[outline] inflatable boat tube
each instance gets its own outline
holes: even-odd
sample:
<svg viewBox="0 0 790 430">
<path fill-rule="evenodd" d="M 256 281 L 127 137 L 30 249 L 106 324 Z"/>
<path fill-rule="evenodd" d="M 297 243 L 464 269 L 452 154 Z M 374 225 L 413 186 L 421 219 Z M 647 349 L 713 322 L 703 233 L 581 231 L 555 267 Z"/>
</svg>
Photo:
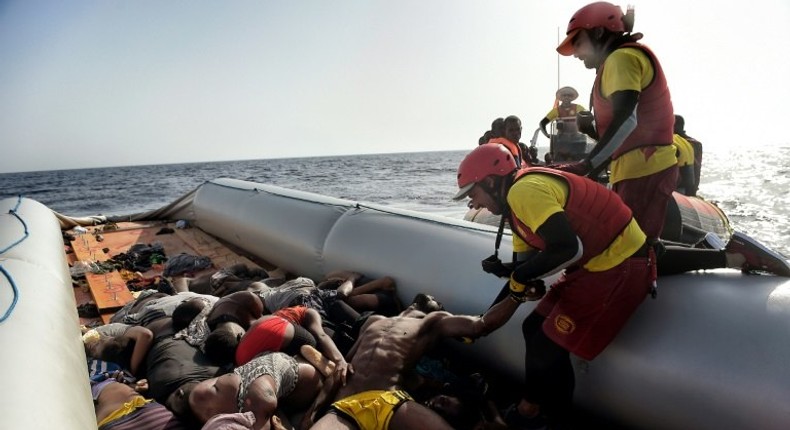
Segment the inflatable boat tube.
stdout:
<svg viewBox="0 0 790 430">
<path fill-rule="evenodd" d="M 720 208 L 713 203 L 699 197 L 686 196 L 677 192 L 673 192 L 673 198 L 669 200 L 664 226 L 661 237 L 665 240 L 681 243 L 692 244 L 697 242 L 708 232 L 714 233 L 726 244 L 732 233 L 729 219 Z"/>
<path fill-rule="evenodd" d="M 575 403 L 630 428 L 670 429 L 683 428 L 711 429 L 732 428 L 785 429 L 790 421 L 790 300 L 790 282 L 787 278 L 742 274 L 737 271 L 725 269 L 660 278 L 658 299 L 647 298 L 614 342 L 592 362 L 572 357 L 577 380 Z M 270 186 L 222 178 L 202 185 L 193 199 L 196 226 L 290 271 L 318 278 L 333 269 L 353 269 L 375 276 L 389 275 L 396 278 L 400 299 L 408 303 L 416 292 L 434 293 L 454 313 L 480 314 L 488 307 L 504 282 L 481 271 L 479 261 L 492 253 L 496 229 L 486 225 L 381 206 L 363 204 Z M 471 345 L 451 341 L 462 354 L 481 360 L 513 378 L 523 379 L 523 343 L 519 324 L 534 305 L 526 303 L 503 328 Z M 508 255 L 512 248 L 507 237 L 503 241 L 501 255 Z"/>
<path fill-rule="evenodd" d="M 661 238 L 665 241 L 683 245 L 693 245 L 699 242 L 708 232 L 715 233 L 724 244 L 728 241 L 732 233 L 731 225 L 728 218 L 718 206 L 700 197 L 693 196 L 686 196 L 677 192 L 673 192 L 673 198 L 669 201 Z M 468 209 L 464 217 L 465 220 L 488 225 L 499 226 L 500 216 L 491 214 L 486 208 Z"/>
<path fill-rule="evenodd" d="M 660 278 L 658 300 L 647 299 L 609 347 L 592 362 L 572 357 L 577 380 L 575 403 L 625 427 L 657 429 L 695 428 L 702 429 L 739 428 L 784 429 L 790 421 L 790 284 L 786 278 L 744 275 L 734 270 L 718 270 Z M 389 275 L 396 279 L 401 300 L 408 302 L 416 292 L 435 294 L 452 312 L 475 314 L 485 311 L 504 282 L 480 271 L 480 261 L 492 252 L 496 228 L 471 222 L 343 200 L 237 180 L 221 179 L 203 184 L 183 211 L 198 228 L 290 271 L 318 278 L 332 269 L 354 269 L 374 276 Z M 57 220 L 47 208 L 28 199 L 0 200 L 0 310 L 10 315 L 0 323 L 1 361 L 5 379 L 0 416 L 1 428 L 43 428 L 54 423 L 65 429 L 95 428 L 77 314 Z M 471 345 L 450 341 L 461 354 L 480 360 L 518 381 L 523 377 L 523 346 L 519 324 L 534 305 L 526 303 L 505 327 Z M 511 249 L 507 236 L 500 251 L 505 256 Z"/>
<path fill-rule="evenodd" d="M 52 427 L 79 430 L 97 428 L 90 390 L 86 360 L 79 330 L 79 321 L 59 223 L 53 212 L 34 200 L 13 198 L 0 200 L 0 301 L 0 350 L 0 368 L 4 374 L 0 396 L 0 429 L 40 429 Z"/>
</svg>

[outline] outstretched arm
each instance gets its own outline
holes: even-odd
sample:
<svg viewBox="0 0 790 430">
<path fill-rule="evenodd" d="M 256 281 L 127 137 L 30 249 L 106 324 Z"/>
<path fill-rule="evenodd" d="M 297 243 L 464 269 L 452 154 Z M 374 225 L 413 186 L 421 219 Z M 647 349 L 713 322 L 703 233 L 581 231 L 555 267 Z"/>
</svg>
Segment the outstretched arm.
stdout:
<svg viewBox="0 0 790 430">
<path fill-rule="evenodd" d="M 141 326 L 133 326 L 126 331 L 123 336 L 133 339 L 135 343 L 130 360 L 130 372 L 137 377 L 139 377 L 139 371 L 144 360 L 151 346 L 153 338 L 153 334 L 151 330 Z"/>
<path fill-rule="evenodd" d="M 355 286 L 349 292 L 346 296 L 350 297 L 362 294 L 367 294 L 374 293 L 378 291 L 391 291 L 396 288 L 396 284 L 393 278 L 385 276 L 370 281 L 361 285 Z"/>
<path fill-rule="evenodd" d="M 489 334 L 504 325 L 513 315 L 521 302 L 509 296 L 507 296 L 488 309 L 484 315 L 480 316 L 472 316 L 447 314 L 436 326 L 440 337 L 465 337 L 478 338 Z"/>
<path fill-rule="evenodd" d="M 312 333 L 315 337 L 320 351 L 335 363 L 335 372 L 340 378 L 343 385 L 345 385 L 348 372 L 353 373 L 353 369 L 350 367 L 332 339 L 327 334 L 324 330 L 321 324 L 321 316 L 315 309 L 308 309 L 303 323 L 306 329 Z"/>
</svg>

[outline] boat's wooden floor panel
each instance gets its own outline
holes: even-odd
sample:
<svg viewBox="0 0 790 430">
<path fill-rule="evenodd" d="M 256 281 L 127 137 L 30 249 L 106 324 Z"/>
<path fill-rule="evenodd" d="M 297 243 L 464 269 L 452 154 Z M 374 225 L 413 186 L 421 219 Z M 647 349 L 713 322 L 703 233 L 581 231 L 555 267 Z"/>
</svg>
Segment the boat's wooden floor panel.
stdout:
<svg viewBox="0 0 790 430">
<path fill-rule="evenodd" d="M 69 255 L 69 262 L 84 261 L 102 262 L 129 251 L 136 244 L 152 245 L 160 242 L 168 258 L 183 253 L 197 256 L 205 256 L 211 259 L 212 267 L 199 272 L 185 274 L 189 276 L 197 276 L 239 263 L 244 263 L 251 267 L 265 267 L 265 264 L 260 264 L 236 252 L 198 228 L 176 229 L 173 223 L 167 224 L 160 222 L 143 223 L 139 222 L 117 223 L 117 229 L 109 230 L 106 226 L 88 227 L 88 233 L 77 236 L 70 243 L 73 253 Z M 82 324 L 89 325 L 108 322 L 113 313 L 130 301 L 134 300 L 134 294 L 127 288 L 127 284 L 116 270 L 106 274 L 88 273 L 84 283 L 75 283 L 75 298 L 78 305 L 91 302 L 96 304 L 100 314 L 98 318 L 80 318 Z M 151 269 L 141 274 L 147 280 L 161 275 L 165 266 L 161 264 L 153 264 Z"/>
<path fill-rule="evenodd" d="M 134 299 L 133 295 L 127 287 L 125 282 L 117 271 L 101 274 L 87 273 L 86 278 L 91 295 L 98 308 L 100 313 L 107 313 L 115 311 Z"/>
</svg>

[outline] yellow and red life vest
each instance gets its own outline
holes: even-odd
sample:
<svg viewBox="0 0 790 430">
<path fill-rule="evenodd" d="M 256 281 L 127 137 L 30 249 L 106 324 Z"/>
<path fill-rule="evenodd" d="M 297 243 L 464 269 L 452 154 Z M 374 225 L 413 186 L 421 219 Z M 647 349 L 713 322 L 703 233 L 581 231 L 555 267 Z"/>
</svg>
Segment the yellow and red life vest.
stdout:
<svg viewBox="0 0 790 430">
<path fill-rule="evenodd" d="M 652 51 L 642 44 L 632 42 L 623 44 L 619 48 L 633 47 L 641 50 L 647 55 L 654 69 L 653 80 L 640 92 L 637 110 L 638 126 L 626 139 L 624 143 L 613 153 L 612 158 L 615 159 L 629 151 L 642 146 L 671 145 L 673 133 L 674 117 L 670 95 L 663 69 Z M 613 114 L 612 102 L 604 97 L 601 88 L 601 81 L 604 66 L 602 65 L 598 71 L 593 89 L 593 104 L 598 135 L 603 136 L 612 122 Z"/>
<path fill-rule="evenodd" d="M 516 175 L 515 182 L 531 174 L 547 174 L 564 179 L 568 186 L 568 192 L 564 212 L 577 236 L 581 239 L 583 246 L 583 256 L 575 265 L 582 266 L 592 258 L 600 254 L 609 247 L 628 225 L 632 218 L 632 212 L 615 193 L 599 183 L 577 175 L 557 170 L 538 167 L 530 167 L 519 171 Z M 543 239 L 518 219 L 516 215 L 511 212 L 509 221 L 513 232 L 531 247 L 542 250 L 546 248 Z"/>
</svg>

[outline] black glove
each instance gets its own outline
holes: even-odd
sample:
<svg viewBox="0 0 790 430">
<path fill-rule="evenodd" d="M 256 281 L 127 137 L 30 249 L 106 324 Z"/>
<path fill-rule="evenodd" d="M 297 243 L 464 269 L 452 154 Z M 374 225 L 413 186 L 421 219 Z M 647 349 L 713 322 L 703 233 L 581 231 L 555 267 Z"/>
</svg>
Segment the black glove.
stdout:
<svg viewBox="0 0 790 430">
<path fill-rule="evenodd" d="M 511 276 L 509 284 L 510 292 L 510 296 L 515 300 L 519 302 L 534 301 L 541 299 L 545 295 L 546 291 L 545 283 L 540 279 L 530 281 L 525 284 L 523 284 L 517 281 Z"/>
<path fill-rule="evenodd" d="M 592 138 L 597 140 L 598 138 L 597 132 L 595 128 L 594 118 L 593 114 L 589 111 L 581 111 L 577 113 L 576 118 L 577 127 L 580 132 L 591 137 Z"/>
<path fill-rule="evenodd" d="M 562 164 L 555 164 L 548 166 L 548 167 L 582 176 L 586 175 L 590 171 L 592 167 L 590 161 L 586 159 L 580 161 Z"/>
<path fill-rule="evenodd" d="M 496 255 L 492 255 L 487 258 L 481 261 L 482 267 L 485 272 L 493 274 L 498 277 L 509 277 L 513 270 L 512 263 L 506 264 L 502 263 L 500 259 Z"/>
</svg>

